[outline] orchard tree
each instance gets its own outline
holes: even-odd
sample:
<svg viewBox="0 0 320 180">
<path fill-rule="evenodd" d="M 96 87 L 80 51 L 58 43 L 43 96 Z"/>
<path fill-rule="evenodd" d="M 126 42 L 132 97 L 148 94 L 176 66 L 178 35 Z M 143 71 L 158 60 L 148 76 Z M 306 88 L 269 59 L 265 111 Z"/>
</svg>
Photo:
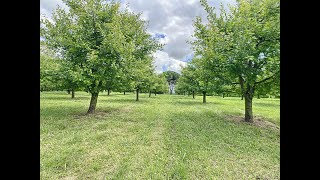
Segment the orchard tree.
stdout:
<svg viewBox="0 0 320 180">
<path fill-rule="evenodd" d="M 81 90 L 82 85 L 80 69 L 76 69 L 78 66 L 72 66 L 69 62 L 64 60 L 52 51 L 47 48 L 44 41 L 40 41 L 40 47 L 41 45 L 40 52 L 40 85 L 41 89 L 52 90 L 66 90 L 70 93 L 71 90 L 71 98 L 75 98 L 75 90 Z"/>
<path fill-rule="evenodd" d="M 279 0 L 238 0 L 236 6 L 230 7 L 228 14 L 225 9 L 221 6 L 219 17 L 216 13 L 214 8 L 209 6 L 206 0 L 200 0 L 208 14 L 208 24 L 204 25 L 201 22 L 201 18 L 198 17 L 195 22 L 195 36 L 197 39 L 193 44 L 195 48 L 200 52 L 204 52 L 204 56 L 209 57 L 206 61 L 211 61 L 215 59 L 213 64 L 207 68 L 220 69 L 222 73 L 221 77 L 228 77 L 235 81 L 230 84 L 239 84 L 245 100 L 245 121 L 249 122 L 253 122 L 252 104 L 252 99 L 256 88 L 257 88 L 266 81 L 271 82 L 279 78 L 280 66 L 280 22 L 279 24 L 280 15 Z"/>
<path fill-rule="evenodd" d="M 60 67 L 56 60 L 49 56 L 48 55 L 40 54 L 40 91 L 46 91 L 59 90 L 60 88 L 58 83 L 57 82 L 57 73 Z"/>
<path fill-rule="evenodd" d="M 185 81 L 184 80 L 182 75 L 181 78 L 178 79 L 176 83 L 175 88 L 176 93 L 180 95 L 180 94 L 185 95 L 185 92 L 188 92 L 188 88 L 189 88 Z"/>
<path fill-rule="evenodd" d="M 157 75 L 155 73 L 151 73 L 149 77 L 148 78 L 147 90 L 149 91 L 149 97 L 151 97 L 152 90 L 154 92 L 156 89 Z"/>
<path fill-rule="evenodd" d="M 148 89 L 149 91 L 149 85 L 151 84 L 150 80 L 151 82 L 150 75 L 151 77 L 153 73 L 152 62 L 152 58 L 150 57 L 145 57 L 147 58 L 143 61 L 138 61 L 133 64 L 135 66 L 131 68 L 131 73 L 130 71 L 132 82 L 132 86 L 136 91 L 136 101 L 139 101 L 139 94 L 141 90 L 145 90 Z"/>
<path fill-rule="evenodd" d="M 167 92 L 168 88 L 168 86 L 166 78 L 163 73 L 161 74 L 156 75 L 156 78 L 155 83 L 153 87 L 153 90 L 156 97 L 157 92 L 158 93 L 159 93 L 163 94 Z"/>
<path fill-rule="evenodd" d="M 54 52 L 47 48 L 47 47 L 43 41 L 40 41 L 40 89 L 41 91 L 60 90 L 61 88 L 59 85 L 57 78 L 58 72 L 60 68 L 59 60 L 57 56 L 54 53 Z"/>
<path fill-rule="evenodd" d="M 190 64 L 193 66 L 194 70 L 194 78 L 198 87 L 197 89 L 202 93 L 203 97 L 203 103 L 206 103 L 206 99 L 207 93 L 215 91 L 215 90 L 219 85 L 217 82 L 217 77 L 216 77 L 214 72 L 207 68 L 205 67 L 207 66 L 205 57 L 194 57 Z"/>
<path fill-rule="evenodd" d="M 130 79 L 130 74 L 126 73 L 127 72 L 123 72 L 116 78 L 119 78 L 118 82 L 114 90 L 116 91 L 123 92 L 124 96 L 125 95 L 127 91 L 128 92 L 132 91 L 134 89 L 132 85 L 132 81 Z"/>
<path fill-rule="evenodd" d="M 189 65 L 183 68 L 181 72 L 181 76 L 178 81 L 177 85 L 179 89 L 186 90 L 188 93 L 191 92 L 194 100 L 195 97 L 195 92 L 199 91 L 198 90 L 199 84 L 197 80 L 196 79 L 195 71 L 195 67 L 189 64 Z"/>
<path fill-rule="evenodd" d="M 75 96 L 75 91 L 79 90 L 83 90 L 84 85 L 82 79 L 83 79 L 82 74 L 82 70 L 78 67 L 80 66 L 71 66 L 73 65 L 68 62 L 69 61 L 59 60 L 60 67 L 58 71 L 56 71 L 56 83 L 58 83 L 61 89 L 64 90 L 71 91 L 71 98 L 74 98 Z"/>
<path fill-rule="evenodd" d="M 123 68 L 128 64 L 132 64 L 136 61 L 142 61 L 142 57 L 152 53 L 157 49 L 157 42 L 146 32 L 145 21 L 140 20 L 140 14 L 135 14 L 130 12 L 126 9 L 120 12 L 120 3 L 100 0 L 62 0 L 69 8 L 69 13 L 60 8 L 55 10 L 52 17 L 53 23 L 47 19 L 41 19 L 41 28 L 40 32 L 49 46 L 57 52 L 74 67 L 81 69 L 83 89 L 91 94 L 90 104 L 87 113 L 94 113 L 96 108 L 97 101 L 99 93 L 108 87 L 117 83 L 117 77 Z"/>
</svg>

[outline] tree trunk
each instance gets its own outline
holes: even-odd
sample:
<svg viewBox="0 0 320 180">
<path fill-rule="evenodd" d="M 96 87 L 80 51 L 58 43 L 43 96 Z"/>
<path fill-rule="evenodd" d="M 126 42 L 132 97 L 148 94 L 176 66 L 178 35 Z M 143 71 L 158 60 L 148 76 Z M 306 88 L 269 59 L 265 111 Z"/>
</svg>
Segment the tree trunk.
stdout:
<svg viewBox="0 0 320 180">
<path fill-rule="evenodd" d="M 87 114 L 90 114 L 95 112 L 97 102 L 98 96 L 99 93 L 91 93 L 91 99 L 88 111 L 87 110 Z"/>
<path fill-rule="evenodd" d="M 70 90 L 67 90 L 67 93 L 70 94 Z"/>
<path fill-rule="evenodd" d="M 156 96 L 156 92 L 154 92 L 155 97 Z"/>
<path fill-rule="evenodd" d="M 256 98 L 260 99 L 259 93 L 257 96 L 259 96 Z"/>
<path fill-rule="evenodd" d="M 151 97 L 151 89 L 149 92 L 149 97 Z"/>
<path fill-rule="evenodd" d="M 108 89 L 108 94 L 107 94 L 109 97 L 110 93 L 110 89 Z"/>
<path fill-rule="evenodd" d="M 136 101 L 139 101 L 139 89 L 136 89 Z"/>
<path fill-rule="evenodd" d="M 72 92 L 72 98 L 76 97 L 75 96 L 75 92 L 73 88 L 71 92 Z"/>
<path fill-rule="evenodd" d="M 245 121 L 248 122 L 253 122 L 253 118 L 252 103 L 253 92 L 248 91 L 244 94 L 245 102 Z"/>
<path fill-rule="evenodd" d="M 207 92 L 203 91 L 203 103 L 206 103 L 206 93 Z"/>
<path fill-rule="evenodd" d="M 123 94 L 125 95 L 125 90 Z"/>
<path fill-rule="evenodd" d="M 242 94 L 241 99 L 242 101 L 244 96 Z"/>
<path fill-rule="evenodd" d="M 195 95 L 194 91 L 192 91 L 193 97 L 193 99 L 195 99 Z"/>
<path fill-rule="evenodd" d="M 224 92 L 223 94 L 223 99 L 224 97 Z"/>
</svg>

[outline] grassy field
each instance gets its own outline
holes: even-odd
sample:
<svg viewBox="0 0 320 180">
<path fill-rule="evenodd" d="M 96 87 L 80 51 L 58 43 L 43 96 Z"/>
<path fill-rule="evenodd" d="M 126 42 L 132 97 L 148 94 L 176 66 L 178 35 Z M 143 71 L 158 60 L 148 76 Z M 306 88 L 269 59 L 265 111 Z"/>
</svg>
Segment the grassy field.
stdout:
<svg viewBox="0 0 320 180">
<path fill-rule="evenodd" d="M 146 94 L 141 94 L 139 103 L 135 101 L 134 93 L 121 94 L 112 92 L 108 97 L 106 92 L 99 95 L 96 114 L 85 116 L 90 100 L 89 94 L 82 92 L 76 92 L 76 98 L 72 99 L 66 92 L 41 92 L 40 101 L 40 179 L 173 179 L 280 179 L 280 132 L 279 128 L 280 120 L 280 105 L 279 99 L 253 99 L 253 112 L 257 119 L 262 119 L 272 122 L 273 126 L 263 121 L 258 124 L 251 124 L 237 121 L 237 116 L 244 117 L 244 101 L 234 97 L 207 97 L 207 104 L 202 104 L 202 97 L 197 95 L 195 100 L 190 96 L 166 95 L 159 95 L 150 97 Z"/>
</svg>

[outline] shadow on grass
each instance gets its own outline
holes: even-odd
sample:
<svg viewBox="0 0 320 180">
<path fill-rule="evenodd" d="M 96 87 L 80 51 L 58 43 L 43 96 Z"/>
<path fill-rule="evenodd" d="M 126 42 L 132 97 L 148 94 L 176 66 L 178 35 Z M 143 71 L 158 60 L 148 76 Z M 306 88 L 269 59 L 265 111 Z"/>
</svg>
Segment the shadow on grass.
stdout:
<svg viewBox="0 0 320 180">
<path fill-rule="evenodd" d="M 146 98 L 139 98 L 139 101 L 137 101 L 134 99 L 101 99 L 97 101 L 107 103 L 109 102 L 110 103 L 119 103 L 134 104 L 142 104 L 149 103 L 149 101 L 147 100 L 144 99 Z"/>
<path fill-rule="evenodd" d="M 80 119 L 94 118 L 99 119 L 104 118 L 111 115 L 120 114 L 131 112 L 131 108 L 126 106 L 120 107 L 114 108 L 116 107 L 97 107 L 94 114 L 87 114 L 87 112 L 88 108 L 86 107 L 80 106 L 82 107 L 76 106 L 50 106 L 52 107 L 48 107 L 42 108 L 40 110 L 40 114 L 41 118 L 48 119 L 46 118 L 51 119 L 51 117 L 61 118 Z"/>
<path fill-rule="evenodd" d="M 56 96 L 54 97 L 43 97 L 40 99 L 47 100 L 90 100 L 90 97 L 85 97 L 81 96 L 79 97 L 75 96 L 75 98 L 71 98 L 71 96 Z"/>
<path fill-rule="evenodd" d="M 97 108 L 95 111 L 95 113 L 89 114 L 87 114 L 85 110 L 85 112 L 78 113 L 78 112 L 70 114 L 72 115 L 74 119 L 82 119 L 93 118 L 98 120 L 102 119 L 106 119 L 108 117 L 121 114 L 125 114 L 131 112 L 131 108 L 125 107 L 117 107 L 119 108 L 110 107 L 106 108 L 107 107 L 103 108 Z"/>
<path fill-rule="evenodd" d="M 220 105 L 223 103 L 215 102 L 209 102 L 203 103 L 202 100 L 194 100 L 192 101 L 188 100 L 190 101 L 174 101 L 173 104 L 179 105 L 183 105 L 187 106 L 191 105 L 189 106 L 196 105 Z"/>
<path fill-rule="evenodd" d="M 265 103 L 255 102 L 254 101 L 254 105 L 264 107 L 278 107 L 281 105 L 277 104 Z"/>
</svg>

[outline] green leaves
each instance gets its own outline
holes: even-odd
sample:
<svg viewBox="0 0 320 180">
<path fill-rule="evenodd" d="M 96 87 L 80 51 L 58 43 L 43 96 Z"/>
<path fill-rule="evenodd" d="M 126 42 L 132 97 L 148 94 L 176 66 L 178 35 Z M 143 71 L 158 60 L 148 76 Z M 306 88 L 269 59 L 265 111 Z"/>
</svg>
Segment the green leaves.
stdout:
<svg viewBox="0 0 320 180">
<path fill-rule="evenodd" d="M 195 68 L 195 74 L 199 83 L 198 86 L 202 89 L 211 86 L 212 83 L 215 90 L 220 85 L 228 86 L 237 81 L 248 86 L 240 86 L 249 89 L 254 86 L 260 86 L 256 83 L 268 77 L 279 72 L 280 35 L 279 12 L 279 0 L 265 0 L 261 1 L 255 0 L 250 1 L 244 0 L 238 1 L 237 5 L 229 8 L 229 13 L 221 6 L 219 15 L 216 14 L 215 9 L 209 6 L 207 1 L 201 0 L 201 2 L 208 14 L 208 24 L 203 24 L 201 18 L 197 17 L 194 22 L 195 31 L 193 36 L 197 39 L 191 43 L 195 52 L 196 58 L 193 59 L 191 63 Z M 243 81 L 242 83 L 238 81 L 240 76 Z M 260 57 L 263 53 L 263 58 Z"/>
<path fill-rule="evenodd" d="M 41 34 L 45 39 L 48 46 L 56 52 L 60 53 L 65 61 L 64 61 L 62 70 L 66 72 L 65 76 L 74 79 L 69 81 L 92 93 L 99 92 L 111 87 L 116 88 L 117 84 L 124 83 L 124 79 L 128 81 L 132 79 L 128 74 L 132 73 L 132 77 L 137 78 L 141 76 L 132 68 L 142 65 L 147 69 L 151 64 L 152 60 L 146 60 L 150 54 L 159 48 L 158 44 L 150 38 L 150 35 L 146 33 L 145 22 L 140 19 L 140 16 L 130 12 L 128 10 L 120 11 L 120 4 L 116 2 L 105 2 L 101 0 L 87 0 L 85 1 L 63 0 L 69 8 L 69 13 L 59 7 L 53 14 L 53 22 L 43 19 L 41 21 Z M 78 74 L 77 75 L 70 73 L 70 70 Z M 123 76 L 128 78 L 119 78 Z M 76 81 L 80 83 L 73 83 Z"/>
</svg>

